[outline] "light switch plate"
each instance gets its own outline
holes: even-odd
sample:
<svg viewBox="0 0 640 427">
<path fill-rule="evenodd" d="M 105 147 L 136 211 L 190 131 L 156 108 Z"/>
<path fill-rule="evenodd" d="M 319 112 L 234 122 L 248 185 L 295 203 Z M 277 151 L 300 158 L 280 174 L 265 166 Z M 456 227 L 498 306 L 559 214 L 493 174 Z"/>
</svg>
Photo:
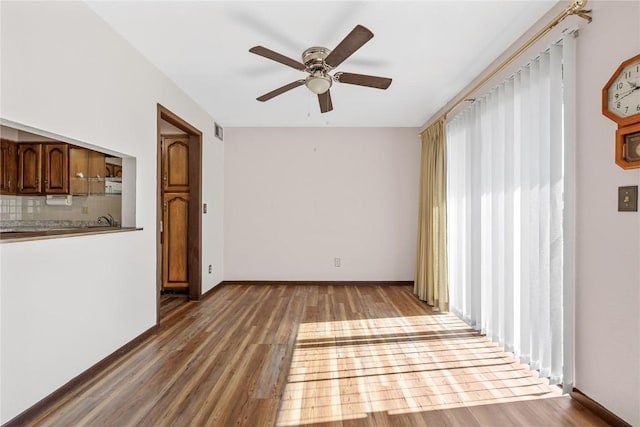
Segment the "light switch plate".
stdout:
<svg viewBox="0 0 640 427">
<path fill-rule="evenodd" d="M 638 186 L 625 186 L 623 187 L 618 187 L 618 211 L 621 212 L 625 211 L 630 212 L 638 212 Z"/>
</svg>

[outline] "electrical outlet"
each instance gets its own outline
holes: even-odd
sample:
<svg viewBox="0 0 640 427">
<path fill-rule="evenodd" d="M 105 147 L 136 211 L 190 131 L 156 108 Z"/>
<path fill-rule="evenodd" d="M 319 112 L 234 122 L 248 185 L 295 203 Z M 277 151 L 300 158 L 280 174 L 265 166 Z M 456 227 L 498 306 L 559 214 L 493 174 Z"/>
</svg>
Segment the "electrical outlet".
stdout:
<svg viewBox="0 0 640 427">
<path fill-rule="evenodd" d="M 341 267 L 341 258 L 337 257 L 335 258 L 334 259 L 334 266 L 337 267 Z"/>
<path fill-rule="evenodd" d="M 208 267 L 208 273 L 211 274 L 212 272 L 212 267 L 211 263 Z"/>
</svg>

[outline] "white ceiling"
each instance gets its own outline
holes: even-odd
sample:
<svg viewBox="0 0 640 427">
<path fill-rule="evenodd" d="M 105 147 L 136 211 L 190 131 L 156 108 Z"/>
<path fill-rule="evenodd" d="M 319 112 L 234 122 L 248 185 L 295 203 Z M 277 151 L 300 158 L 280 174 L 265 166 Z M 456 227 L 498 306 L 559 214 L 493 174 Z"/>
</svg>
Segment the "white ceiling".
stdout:
<svg viewBox="0 0 640 427">
<path fill-rule="evenodd" d="M 231 2 L 209 1 L 89 1 L 89 6 L 206 110 L 221 126 L 234 127 L 274 126 L 295 127 L 319 126 L 388 127 L 420 127 L 552 7 L 558 1 L 450 1 L 363 1 Z M 337 83 L 331 89 L 334 110 L 321 115 L 316 96 L 302 86 L 263 103 L 254 98 L 303 77 L 308 74 L 247 52 L 252 46 L 261 45 L 299 61 L 303 50 L 312 46 L 322 46 L 333 49 L 359 23 L 374 32 L 374 37 L 335 70 L 394 78 L 390 88 L 382 90 Z"/>
</svg>

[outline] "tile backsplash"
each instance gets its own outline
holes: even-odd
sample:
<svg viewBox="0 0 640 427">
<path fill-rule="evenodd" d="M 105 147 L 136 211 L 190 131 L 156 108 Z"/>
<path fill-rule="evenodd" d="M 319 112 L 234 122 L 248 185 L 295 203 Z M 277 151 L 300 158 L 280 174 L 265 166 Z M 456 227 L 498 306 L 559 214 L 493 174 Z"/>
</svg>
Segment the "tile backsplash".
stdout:
<svg viewBox="0 0 640 427">
<path fill-rule="evenodd" d="M 0 199 L 0 221 L 38 221 L 51 220 L 60 221 L 64 220 L 71 221 L 95 221 L 99 216 L 111 214 L 117 222 L 121 223 L 121 213 L 122 197 L 118 195 L 105 195 L 73 196 L 72 206 L 53 206 L 45 204 L 45 196 L 24 196 L 2 195 Z"/>
</svg>

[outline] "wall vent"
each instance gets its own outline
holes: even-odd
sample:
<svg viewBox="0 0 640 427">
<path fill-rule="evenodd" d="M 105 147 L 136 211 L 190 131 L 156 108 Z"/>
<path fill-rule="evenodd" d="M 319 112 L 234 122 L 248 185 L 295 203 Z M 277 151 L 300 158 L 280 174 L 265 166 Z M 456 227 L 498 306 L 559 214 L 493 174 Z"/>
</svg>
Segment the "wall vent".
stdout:
<svg viewBox="0 0 640 427">
<path fill-rule="evenodd" d="M 215 134 L 215 135 L 219 140 L 223 141 L 223 128 L 218 124 L 214 122 Z"/>
</svg>

